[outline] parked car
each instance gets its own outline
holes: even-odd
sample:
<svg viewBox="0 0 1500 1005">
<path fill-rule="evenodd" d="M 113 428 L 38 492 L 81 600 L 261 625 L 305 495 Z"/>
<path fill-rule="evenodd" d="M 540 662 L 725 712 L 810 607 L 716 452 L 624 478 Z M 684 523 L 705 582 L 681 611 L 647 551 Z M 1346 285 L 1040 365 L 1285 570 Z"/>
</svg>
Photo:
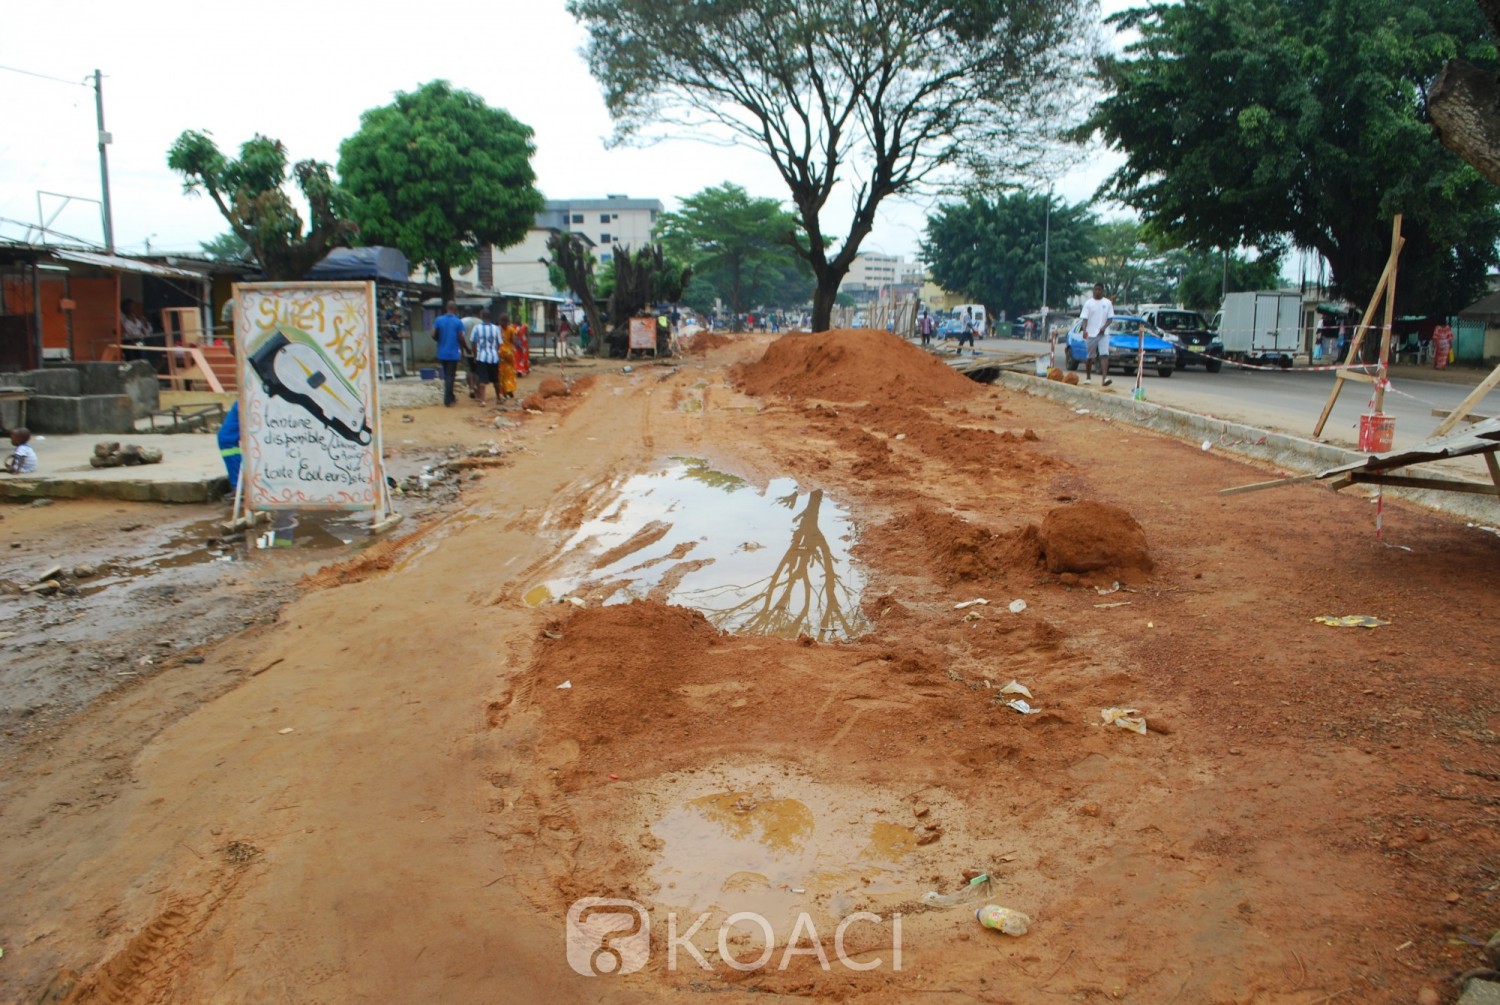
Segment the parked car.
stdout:
<svg viewBox="0 0 1500 1005">
<path fill-rule="evenodd" d="M 956 338 L 964 332 L 965 326 L 962 321 L 951 319 L 941 321 L 937 326 L 936 335 L 939 339 Z"/>
<path fill-rule="evenodd" d="M 1144 321 L 1177 347 L 1176 368 L 1181 369 L 1189 365 L 1202 364 L 1210 374 L 1222 370 L 1223 345 L 1199 312 L 1173 307 L 1153 307 L 1142 313 Z"/>
<path fill-rule="evenodd" d="M 1116 315 L 1111 318 L 1108 329 L 1110 344 L 1109 364 L 1114 368 L 1128 373 L 1135 371 L 1144 340 L 1144 364 L 1146 369 L 1155 369 L 1160 377 L 1170 377 L 1176 364 L 1176 345 L 1157 335 L 1140 317 L 1128 315 Z M 1067 334 L 1065 353 L 1068 370 L 1077 370 L 1085 360 L 1086 346 L 1081 319 L 1076 319 Z"/>
</svg>

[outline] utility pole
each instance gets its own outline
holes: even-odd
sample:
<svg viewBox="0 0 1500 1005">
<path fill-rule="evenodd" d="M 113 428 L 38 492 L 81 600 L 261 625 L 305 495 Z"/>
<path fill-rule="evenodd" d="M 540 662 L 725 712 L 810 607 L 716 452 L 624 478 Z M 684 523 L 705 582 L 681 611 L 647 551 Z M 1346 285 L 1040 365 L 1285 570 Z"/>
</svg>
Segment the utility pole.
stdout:
<svg viewBox="0 0 1500 1005">
<path fill-rule="evenodd" d="M 106 253 L 114 254 L 114 245 L 107 156 L 107 147 L 112 141 L 112 136 L 105 130 L 104 110 L 102 96 L 102 73 L 97 68 L 94 73 L 94 87 L 96 94 L 96 104 L 98 140 L 102 193 L 102 211 L 104 240 Z"/>
<path fill-rule="evenodd" d="M 1050 211 L 1053 198 L 1053 189 L 1049 185 L 1044 226 L 1044 266 L 1042 286 L 1042 299 L 1041 316 L 1042 330 L 1041 334 L 1045 337 L 1049 337 L 1050 328 L 1048 324 L 1048 274 L 1050 270 Z"/>
</svg>

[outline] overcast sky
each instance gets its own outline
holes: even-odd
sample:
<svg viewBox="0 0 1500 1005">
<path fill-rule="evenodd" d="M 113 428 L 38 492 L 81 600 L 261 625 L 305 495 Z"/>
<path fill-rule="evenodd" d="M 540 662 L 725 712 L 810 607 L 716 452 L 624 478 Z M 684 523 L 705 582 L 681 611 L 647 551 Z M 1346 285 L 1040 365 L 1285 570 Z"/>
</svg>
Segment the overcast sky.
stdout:
<svg viewBox="0 0 1500 1005">
<path fill-rule="evenodd" d="M 598 86 L 579 56 L 586 37 L 559 0 L 500 0 L 486 5 L 268 0 L 250 5 L 173 0 L 53 1 L 7 5 L 0 34 L 0 238 L 25 238 L 27 225 L 51 217 L 54 231 L 102 244 L 98 203 L 66 202 L 57 195 L 100 199 L 93 70 L 102 70 L 115 243 L 121 251 L 190 251 L 229 228 L 209 200 L 183 194 L 179 177 L 165 167 L 166 150 L 183 129 L 206 129 L 231 154 L 256 131 L 281 139 L 293 160 L 311 157 L 336 163 L 338 142 L 357 130 L 361 112 L 438 77 L 475 92 L 535 129 L 537 183 L 546 198 L 595 198 L 611 194 L 660 199 L 668 209 L 706 187 L 732 180 L 753 195 L 787 201 L 786 189 L 764 155 L 680 139 L 644 149 L 605 149 L 611 127 Z M 930 204 L 887 200 L 865 249 L 914 258 Z M 1071 203 L 1089 198 L 1110 167 L 1097 162 L 1058 180 L 1058 195 Z M 825 211 L 825 230 L 845 231 L 851 213 L 841 205 Z M 1103 0 L 1106 12 L 1131 5 L 1125 0 Z"/>
</svg>

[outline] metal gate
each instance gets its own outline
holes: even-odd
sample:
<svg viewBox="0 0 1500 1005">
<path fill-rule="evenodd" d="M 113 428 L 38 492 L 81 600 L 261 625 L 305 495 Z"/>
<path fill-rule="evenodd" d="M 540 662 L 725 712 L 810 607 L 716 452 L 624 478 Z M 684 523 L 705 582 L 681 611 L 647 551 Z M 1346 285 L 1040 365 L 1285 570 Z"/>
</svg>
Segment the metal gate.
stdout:
<svg viewBox="0 0 1500 1005">
<path fill-rule="evenodd" d="M 1451 323 L 1455 335 L 1454 350 L 1455 362 L 1463 362 L 1482 363 L 1486 326 L 1486 321 L 1470 319 L 1454 319 Z"/>
</svg>

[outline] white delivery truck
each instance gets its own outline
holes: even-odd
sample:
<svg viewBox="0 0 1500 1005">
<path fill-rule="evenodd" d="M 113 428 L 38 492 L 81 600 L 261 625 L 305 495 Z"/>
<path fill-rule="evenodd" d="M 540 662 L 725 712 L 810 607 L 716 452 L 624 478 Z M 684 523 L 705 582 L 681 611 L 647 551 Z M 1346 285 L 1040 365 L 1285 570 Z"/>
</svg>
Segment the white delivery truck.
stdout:
<svg viewBox="0 0 1500 1005">
<path fill-rule="evenodd" d="M 1230 359 L 1273 362 L 1285 368 L 1291 366 L 1295 355 L 1302 350 L 1303 339 L 1301 330 L 1302 298 L 1299 293 L 1276 291 L 1247 291 L 1227 294 L 1214 324 L 1218 337 L 1222 342 L 1225 356 Z"/>
<path fill-rule="evenodd" d="M 993 333 L 989 331 L 986 307 L 982 304 L 959 304 L 953 310 L 954 316 L 960 326 L 971 320 L 977 337 L 983 337 Z"/>
</svg>

